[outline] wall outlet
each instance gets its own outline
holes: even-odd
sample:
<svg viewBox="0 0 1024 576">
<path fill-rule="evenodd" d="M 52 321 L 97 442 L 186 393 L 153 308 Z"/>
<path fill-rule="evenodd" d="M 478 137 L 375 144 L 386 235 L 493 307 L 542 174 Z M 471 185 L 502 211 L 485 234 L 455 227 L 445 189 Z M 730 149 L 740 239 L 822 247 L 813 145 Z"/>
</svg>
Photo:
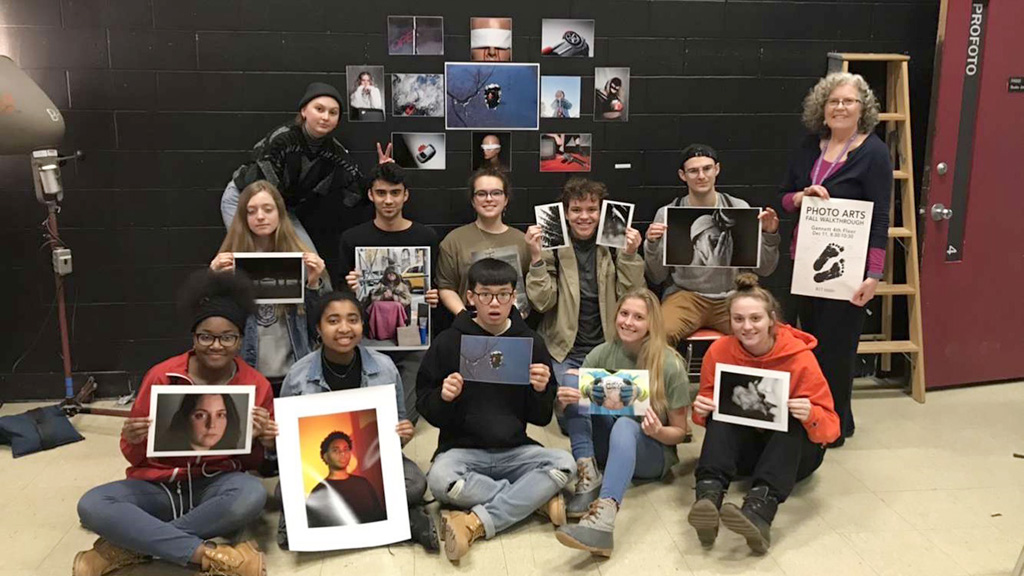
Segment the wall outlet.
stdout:
<svg viewBox="0 0 1024 576">
<path fill-rule="evenodd" d="M 72 254 L 70 249 L 62 248 L 53 251 L 52 255 L 53 261 L 53 266 L 55 273 L 61 276 L 66 276 L 72 273 Z"/>
</svg>

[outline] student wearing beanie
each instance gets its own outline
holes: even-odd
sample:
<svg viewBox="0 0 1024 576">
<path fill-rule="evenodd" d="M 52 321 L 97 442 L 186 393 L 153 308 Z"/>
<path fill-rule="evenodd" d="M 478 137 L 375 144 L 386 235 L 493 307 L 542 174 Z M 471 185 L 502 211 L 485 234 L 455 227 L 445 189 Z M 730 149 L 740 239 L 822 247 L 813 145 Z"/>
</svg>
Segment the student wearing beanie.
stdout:
<svg viewBox="0 0 1024 576">
<path fill-rule="evenodd" d="M 273 130 L 255 145 L 250 160 L 237 169 L 222 195 L 221 210 L 225 226 L 229 228 L 237 210 L 240 191 L 257 180 L 267 180 L 280 191 L 297 234 L 304 243 L 315 248 L 325 261 L 328 269 L 338 269 L 338 240 L 342 231 L 369 219 L 371 213 L 364 194 L 366 183 L 362 172 L 349 153 L 333 134 L 340 120 L 343 99 L 337 89 L 327 83 L 315 82 L 309 85 L 299 102 L 299 111 L 294 120 Z M 389 145 L 384 151 L 378 142 L 378 163 L 391 162 Z"/>
<path fill-rule="evenodd" d="M 191 321 L 193 349 L 155 365 L 145 374 L 130 414 L 122 426 L 120 449 L 129 463 L 126 479 L 105 484 L 88 491 L 77 504 L 81 524 L 101 536 L 91 549 L 76 554 L 72 576 L 100 576 L 126 566 L 147 562 L 154 558 L 184 566 L 193 565 L 206 572 L 237 576 L 265 575 L 265 559 L 253 540 L 234 545 L 212 543 L 211 539 L 231 536 L 262 513 L 267 494 L 260 480 L 244 471 L 258 469 L 264 461 L 265 449 L 274 448 L 277 428 L 273 418 L 273 399 L 269 382 L 237 356 L 246 320 L 255 308 L 251 281 L 240 273 L 235 275 L 204 270 L 192 275 L 182 292 L 182 305 Z M 248 454 L 236 456 L 169 457 L 147 458 L 151 389 L 155 385 L 205 385 L 256 386 L 253 420 L 253 443 Z"/>
</svg>

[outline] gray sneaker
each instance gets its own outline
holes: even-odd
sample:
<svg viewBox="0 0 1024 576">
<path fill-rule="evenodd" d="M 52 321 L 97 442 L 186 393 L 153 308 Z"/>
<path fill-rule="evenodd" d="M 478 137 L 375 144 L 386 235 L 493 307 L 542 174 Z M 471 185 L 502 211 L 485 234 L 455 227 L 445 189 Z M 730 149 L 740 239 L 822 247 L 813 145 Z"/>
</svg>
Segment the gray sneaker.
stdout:
<svg viewBox="0 0 1024 576">
<path fill-rule="evenodd" d="M 591 457 L 577 459 L 577 480 L 574 493 L 567 506 L 567 517 L 572 518 L 580 518 L 586 515 L 591 503 L 598 499 L 603 480 L 603 476 L 597 467 L 595 459 Z"/>
<path fill-rule="evenodd" d="M 615 517 L 619 506 L 612 498 L 599 498 L 591 504 L 587 513 L 578 524 L 562 526 L 556 532 L 556 537 L 560 543 L 568 547 L 588 551 L 595 555 L 610 557 L 613 549 L 613 536 Z"/>
</svg>

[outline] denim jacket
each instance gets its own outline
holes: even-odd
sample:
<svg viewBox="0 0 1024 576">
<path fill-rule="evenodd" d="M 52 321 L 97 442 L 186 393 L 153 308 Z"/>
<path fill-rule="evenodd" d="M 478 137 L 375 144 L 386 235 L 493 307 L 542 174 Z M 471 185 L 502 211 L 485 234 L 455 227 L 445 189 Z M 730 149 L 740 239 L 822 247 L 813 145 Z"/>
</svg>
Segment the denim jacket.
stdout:
<svg viewBox="0 0 1024 576">
<path fill-rule="evenodd" d="M 406 414 L 402 381 L 398 370 L 391 358 L 378 351 L 358 345 L 361 363 L 361 387 L 365 387 L 394 384 L 399 421 L 406 419 Z M 284 397 L 313 394 L 332 391 L 323 375 L 322 348 L 308 354 L 297 361 L 288 372 L 282 384 L 280 396 Z"/>
<path fill-rule="evenodd" d="M 294 358 L 299 359 L 309 354 L 317 345 L 317 336 L 316 329 L 310 320 L 311 315 L 315 314 L 320 300 L 320 295 L 330 291 L 330 283 L 322 281 L 319 289 L 311 289 L 307 286 L 304 292 L 304 301 L 305 313 L 300 315 L 296 305 L 286 305 L 285 321 Z M 247 318 L 243 337 L 241 354 L 244 361 L 252 367 L 258 367 L 259 349 L 259 331 L 256 315 L 251 315 Z"/>
</svg>

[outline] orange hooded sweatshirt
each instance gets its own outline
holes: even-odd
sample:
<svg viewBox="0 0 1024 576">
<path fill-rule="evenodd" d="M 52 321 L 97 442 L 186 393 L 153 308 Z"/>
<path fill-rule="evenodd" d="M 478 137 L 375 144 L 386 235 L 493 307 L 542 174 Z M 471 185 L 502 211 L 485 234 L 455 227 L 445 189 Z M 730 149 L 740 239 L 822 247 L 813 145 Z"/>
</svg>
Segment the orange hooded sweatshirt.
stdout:
<svg viewBox="0 0 1024 576">
<path fill-rule="evenodd" d="M 790 398 L 808 398 L 812 405 L 810 415 L 803 425 L 811 442 L 818 444 L 827 444 L 836 440 L 840 434 L 839 418 L 834 409 L 833 399 L 827 382 L 811 350 L 817 345 L 816 337 L 781 323 L 777 325 L 775 346 L 766 354 L 757 358 L 747 352 L 735 336 L 726 336 L 713 343 L 704 357 L 701 372 L 699 395 L 714 399 L 714 381 L 717 363 L 730 364 L 762 369 L 790 372 Z M 704 427 L 707 419 L 693 412 L 693 422 Z"/>
</svg>

